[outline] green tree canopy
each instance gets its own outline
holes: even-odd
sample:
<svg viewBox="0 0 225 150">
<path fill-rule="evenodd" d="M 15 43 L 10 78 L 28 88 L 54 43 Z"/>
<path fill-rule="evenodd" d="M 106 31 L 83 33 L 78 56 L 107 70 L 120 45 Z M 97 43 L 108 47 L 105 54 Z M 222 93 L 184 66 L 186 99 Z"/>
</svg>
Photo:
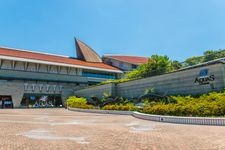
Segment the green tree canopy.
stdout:
<svg viewBox="0 0 225 150">
<path fill-rule="evenodd" d="M 203 56 L 195 56 L 188 58 L 184 61 L 184 66 L 190 66 L 205 62 L 206 62 L 217 59 L 225 57 L 225 49 L 221 49 L 217 50 L 209 50 L 205 51 Z"/>
<path fill-rule="evenodd" d="M 198 64 L 204 61 L 202 60 L 205 59 L 201 56 L 192 56 L 194 57 L 187 58 L 184 63 L 184 66 L 190 66 Z"/>
<path fill-rule="evenodd" d="M 205 62 L 217 59 L 225 57 L 225 50 L 215 50 L 217 51 L 213 50 L 209 50 L 204 52 L 204 57 L 203 62 Z"/>
<path fill-rule="evenodd" d="M 225 49 L 221 49 L 217 50 L 209 50 L 205 51 L 203 56 L 195 56 L 188 58 L 182 63 L 179 62 L 175 60 L 176 61 L 171 61 L 168 56 L 153 55 L 149 58 L 148 63 L 140 65 L 137 69 L 127 73 L 123 79 L 106 81 L 105 83 L 109 83 L 114 82 L 118 83 L 127 81 L 133 79 L 141 78 L 146 77 L 163 74 L 166 73 L 176 70 L 177 70 L 183 67 L 195 65 L 200 63 L 209 61 L 225 57 Z"/>
<path fill-rule="evenodd" d="M 137 70 L 132 71 L 127 74 L 126 77 L 129 79 L 139 78 L 151 76 L 157 75 L 169 72 L 180 68 L 181 66 L 181 64 L 177 61 L 172 61 L 168 58 L 170 57 L 157 55 L 153 55 L 149 58 L 148 63 L 140 65 Z"/>
</svg>

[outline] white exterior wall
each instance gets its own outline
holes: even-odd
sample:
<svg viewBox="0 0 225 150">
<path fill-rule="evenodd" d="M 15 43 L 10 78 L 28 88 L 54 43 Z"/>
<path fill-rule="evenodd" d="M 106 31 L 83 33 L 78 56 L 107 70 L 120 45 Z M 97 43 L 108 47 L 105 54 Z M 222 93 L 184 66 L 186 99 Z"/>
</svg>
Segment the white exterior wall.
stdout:
<svg viewBox="0 0 225 150">
<path fill-rule="evenodd" d="M 29 63 L 28 62 L 26 71 L 34 71 L 34 73 L 37 69 L 36 64 L 34 63 Z"/>
<path fill-rule="evenodd" d="M 16 62 L 15 65 L 15 70 L 25 70 L 25 67 L 23 62 Z"/>
<path fill-rule="evenodd" d="M 6 69 L 12 69 L 12 61 L 8 60 L 2 60 L 1 68 Z"/>
<path fill-rule="evenodd" d="M 68 71 L 66 67 L 60 67 L 60 69 L 59 73 L 62 74 L 68 74 Z"/>
<path fill-rule="evenodd" d="M 50 66 L 49 74 L 50 73 L 58 73 L 58 67 L 56 66 Z"/>
<path fill-rule="evenodd" d="M 69 75 L 77 75 L 77 69 L 73 68 L 69 68 Z"/>
<path fill-rule="evenodd" d="M 39 72 L 48 72 L 48 66 L 44 64 L 40 64 L 39 68 Z"/>
</svg>

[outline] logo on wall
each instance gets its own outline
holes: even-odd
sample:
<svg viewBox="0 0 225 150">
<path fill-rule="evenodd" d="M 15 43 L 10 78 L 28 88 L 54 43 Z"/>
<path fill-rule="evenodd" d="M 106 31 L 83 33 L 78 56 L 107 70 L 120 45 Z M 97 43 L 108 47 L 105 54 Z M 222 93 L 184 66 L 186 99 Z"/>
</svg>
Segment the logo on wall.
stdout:
<svg viewBox="0 0 225 150">
<path fill-rule="evenodd" d="M 194 83 L 201 85 L 208 84 L 213 81 L 215 80 L 215 76 L 213 75 L 209 75 L 208 73 L 208 69 L 202 69 L 204 70 L 200 70 L 199 75 L 197 78 L 196 77 Z"/>
<path fill-rule="evenodd" d="M 27 91 L 38 92 L 42 93 L 44 90 L 44 93 L 50 93 L 55 92 L 53 93 L 58 92 L 62 92 L 63 86 L 61 85 L 57 85 L 41 84 L 32 84 L 24 83 L 24 90 Z"/>
</svg>

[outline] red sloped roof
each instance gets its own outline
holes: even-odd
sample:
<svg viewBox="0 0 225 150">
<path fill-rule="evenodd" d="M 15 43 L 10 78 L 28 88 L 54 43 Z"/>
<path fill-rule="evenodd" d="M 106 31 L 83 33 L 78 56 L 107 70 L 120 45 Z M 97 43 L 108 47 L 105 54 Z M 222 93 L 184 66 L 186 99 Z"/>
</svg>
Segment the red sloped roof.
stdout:
<svg viewBox="0 0 225 150">
<path fill-rule="evenodd" d="M 110 58 L 120 61 L 129 63 L 134 64 L 138 64 L 136 65 L 147 63 L 149 58 L 145 57 L 135 56 L 130 56 L 116 55 L 107 55 L 103 57 L 108 58 Z"/>
<path fill-rule="evenodd" d="M 78 59 L 83 60 L 89 62 L 102 62 L 102 60 L 100 56 L 91 48 L 87 45 L 81 41 L 77 39 L 75 39 L 76 46 L 77 50 L 77 55 Z"/>
<path fill-rule="evenodd" d="M 99 63 L 87 62 L 72 58 L 68 57 L 54 55 L 42 53 L 37 52 L 33 52 L 21 50 L 14 49 L 8 48 L 0 48 L 0 55 L 13 57 L 29 59 L 38 60 L 53 62 L 57 63 L 61 63 L 73 65 L 78 65 L 88 67 L 92 67 L 104 69 L 108 69 L 117 71 L 121 71 L 120 70 L 114 67 L 103 63 Z"/>
</svg>

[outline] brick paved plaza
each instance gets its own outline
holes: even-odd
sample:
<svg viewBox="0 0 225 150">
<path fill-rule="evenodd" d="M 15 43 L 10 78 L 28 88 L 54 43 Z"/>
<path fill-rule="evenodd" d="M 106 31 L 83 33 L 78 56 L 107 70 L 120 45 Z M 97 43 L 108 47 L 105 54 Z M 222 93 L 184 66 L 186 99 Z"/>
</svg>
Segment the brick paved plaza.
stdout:
<svg viewBox="0 0 225 150">
<path fill-rule="evenodd" d="M 63 109 L 6 109 L 4 110 L 0 110 L 0 149 L 11 149 L 15 150 L 24 149 L 73 149 L 77 150 L 81 149 L 84 150 L 88 149 L 93 150 L 136 150 L 141 149 L 145 150 L 158 149 L 168 150 L 181 149 L 183 150 L 188 149 L 192 150 L 195 149 L 225 149 L 225 127 L 213 126 L 207 126 L 187 125 L 160 123 L 137 119 L 131 116 L 113 115 L 109 115 L 86 113 L 73 112 Z"/>
</svg>

